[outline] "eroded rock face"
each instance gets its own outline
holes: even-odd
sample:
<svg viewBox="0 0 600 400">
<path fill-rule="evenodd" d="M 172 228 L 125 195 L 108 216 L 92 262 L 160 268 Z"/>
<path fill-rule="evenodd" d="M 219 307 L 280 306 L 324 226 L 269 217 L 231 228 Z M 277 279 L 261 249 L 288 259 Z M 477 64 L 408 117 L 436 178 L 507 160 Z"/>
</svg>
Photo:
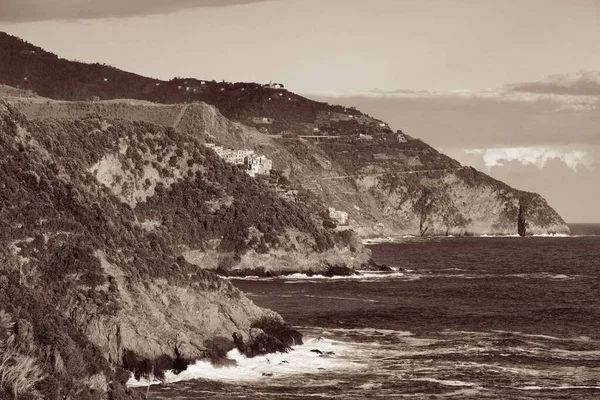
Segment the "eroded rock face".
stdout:
<svg viewBox="0 0 600 400">
<path fill-rule="evenodd" d="M 569 233 L 569 229 L 564 221 L 547 203 L 542 197 L 536 194 L 518 191 L 473 169 L 462 169 L 427 175 L 423 172 L 423 177 L 390 177 L 371 179 L 365 195 L 376 199 L 376 203 L 380 204 L 384 217 L 381 223 L 376 226 L 360 224 L 358 229 L 365 236 L 380 236 L 409 235 L 422 236 L 503 235 L 557 233 Z M 390 185 L 390 179 L 395 179 L 395 183 Z"/>
<path fill-rule="evenodd" d="M 131 369 L 135 363 L 149 363 L 150 369 L 155 361 L 170 370 L 176 362 L 188 363 L 200 359 L 214 357 L 206 344 L 218 337 L 232 337 L 233 333 L 246 340 L 250 338 L 251 325 L 268 315 L 276 321 L 282 321 L 278 314 L 259 308 L 228 282 L 215 278 L 215 287 L 211 290 L 204 290 L 198 285 L 178 286 L 159 280 L 143 284 L 130 285 L 120 273 L 119 267 L 108 262 L 102 252 L 96 252 L 97 256 L 100 260 L 106 272 L 114 276 L 120 297 L 120 309 L 115 316 L 101 316 L 93 302 L 78 298 L 73 300 L 66 312 L 80 330 L 97 346 L 111 363 L 118 365 L 128 362 Z"/>
<path fill-rule="evenodd" d="M 416 142 L 420 150 L 396 150 L 363 142 L 346 146 L 320 145 L 308 142 L 278 141 L 251 128 L 225 118 L 215 107 L 199 103 L 190 105 L 182 119 L 178 129 L 194 135 L 207 135 L 210 141 L 232 147 L 260 148 L 260 152 L 274 160 L 275 168 L 288 167 L 286 175 L 294 184 L 310 187 L 326 204 L 349 214 L 351 227 L 362 237 L 405 235 L 513 235 L 518 233 L 518 216 L 521 198 L 524 193 L 471 168 L 465 167 L 413 138 L 405 145 L 409 148 Z M 165 125 L 171 123 L 181 106 L 135 104 L 51 103 L 29 102 L 14 103 L 28 115 L 36 118 L 55 111 L 71 118 L 79 118 L 92 110 L 114 117 L 150 121 Z M 569 232 L 565 223 L 545 201 L 536 201 L 534 206 L 528 208 L 526 217 L 532 234 Z M 373 158 L 357 160 L 355 152 L 374 152 Z M 351 179 L 330 180 L 332 176 L 350 176 Z"/>
</svg>

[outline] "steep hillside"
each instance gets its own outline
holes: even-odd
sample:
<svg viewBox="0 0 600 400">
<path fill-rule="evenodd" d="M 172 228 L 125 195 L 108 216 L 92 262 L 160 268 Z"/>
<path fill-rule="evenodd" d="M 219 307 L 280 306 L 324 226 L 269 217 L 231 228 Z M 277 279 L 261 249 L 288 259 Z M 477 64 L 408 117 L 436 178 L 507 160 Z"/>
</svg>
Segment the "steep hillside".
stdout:
<svg viewBox="0 0 600 400">
<path fill-rule="evenodd" d="M 114 398 L 130 398 L 123 385 L 129 376 L 125 369 L 141 373 L 170 368 L 181 369 L 197 358 L 219 359 L 233 345 L 232 334 L 238 334 L 246 341 L 263 343 L 242 349 L 252 355 L 259 349 L 285 349 L 287 344 L 298 341 L 299 336 L 274 313 L 258 308 L 228 282 L 185 260 L 195 254 L 212 252 L 216 266 L 226 271 L 240 264 L 242 256 L 267 259 L 270 252 L 314 256 L 312 267 L 326 267 L 329 255 L 349 250 L 341 234 L 323 227 L 323 218 L 307 215 L 299 206 L 279 199 L 264 183 L 251 178 L 238 167 L 226 163 L 192 136 L 150 123 L 91 118 L 75 119 L 40 119 L 31 121 L 6 102 L 0 102 L 0 225 L 0 271 L 1 327 L 7 331 L 8 365 L 17 365 L 18 360 L 29 360 L 32 378 L 31 394 L 36 390 L 53 399 L 65 396 L 81 399 L 103 398 L 106 391 Z"/>
<path fill-rule="evenodd" d="M 285 90 L 282 86 L 270 86 L 253 83 L 241 83 L 219 82 L 189 78 L 176 78 L 169 81 L 162 81 L 119 70 L 104 64 L 89 64 L 66 60 L 13 36 L 0 32 L 0 83 L 23 89 L 28 89 L 42 96 L 60 100 L 79 101 L 118 99 L 137 99 L 168 104 L 202 101 L 215 106 L 228 118 L 263 128 L 272 133 L 280 133 L 287 130 L 298 130 L 310 134 L 320 116 L 333 112 L 341 115 L 346 108 L 313 101 Z M 381 123 L 355 110 L 347 110 L 374 125 Z M 267 117 L 271 119 L 267 125 L 262 120 L 254 121 L 253 117 Z"/>
<path fill-rule="evenodd" d="M 54 115 L 71 119 L 102 115 L 109 118 L 140 119 L 170 127 L 180 117 L 177 130 L 206 142 L 212 142 L 235 148 L 251 148 L 274 159 L 274 167 L 282 171 L 295 187 L 308 189 L 328 206 L 350 213 L 350 226 L 363 237 L 405 235 L 454 235 L 567 233 L 568 229 L 558 214 L 538 195 L 516 190 L 480 172 L 463 166 L 417 139 L 398 133 L 383 131 L 370 135 L 302 138 L 289 135 L 269 135 L 247 126 L 228 120 L 213 108 L 201 103 L 186 105 L 167 105 L 130 101 L 76 102 L 61 102 L 38 99 L 14 99 L 12 103 L 30 117 L 36 119 Z"/>
<path fill-rule="evenodd" d="M 41 99 L 15 99 L 15 105 L 31 118 L 57 116 L 76 119 L 95 113 L 102 116 L 146 121 L 174 127 L 181 132 L 197 136 L 202 140 L 238 148 L 252 148 L 273 159 L 274 165 L 295 187 L 307 189 L 326 206 L 347 212 L 350 216 L 350 226 L 363 237 L 398 235 L 446 235 L 569 233 L 569 229 L 561 218 L 540 196 L 514 189 L 479 172 L 466 168 L 419 140 L 391 130 L 386 124 L 354 109 L 313 101 L 289 92 L 279 85 L 266 86 L 253 83 L 234 83 L 179 79 L 166 82 L 142 77 L 99 64 L 86 64 L 67 61 L 9 35 L 0 34 L 0 50 L 4 56 L 0 62 L 0 82 L 20 87 L 54 99 L 95 100 L 76 103 L 47 102 Z M 109 102 L 96 100 L 131 98 L 150 102 L 125 101 Z M 217 107 L 218 112 L 197 102 L 204 102 Z M 162 105 L 149 102 L 170 103 L 174 105 Z"/>
</svg>

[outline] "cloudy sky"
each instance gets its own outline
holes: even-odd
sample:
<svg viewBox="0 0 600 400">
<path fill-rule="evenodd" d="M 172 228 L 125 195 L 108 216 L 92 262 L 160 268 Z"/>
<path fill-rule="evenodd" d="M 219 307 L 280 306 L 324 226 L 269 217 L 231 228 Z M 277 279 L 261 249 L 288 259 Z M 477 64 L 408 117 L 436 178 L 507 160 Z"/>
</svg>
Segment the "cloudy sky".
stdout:
<svg viewBox="0 0 600 400">
<path fill-rule="evenodd" d="M 0 29 L 23 38 L 66 58 L 92 62 L 98 61 L 141 74 L 164 79 L 181 76 L 233 81 L 282 81 L 289 89 L 320 99 L 354 105 L 412 135 L 421 138 L 464 163 L 472 165 L 516 187 L 541 192 L 568 222 L 600 221 L 600 73 L 600 23 L 600 0 L 587 0 L 167 0 L 0 0 Z"/>
</svg>

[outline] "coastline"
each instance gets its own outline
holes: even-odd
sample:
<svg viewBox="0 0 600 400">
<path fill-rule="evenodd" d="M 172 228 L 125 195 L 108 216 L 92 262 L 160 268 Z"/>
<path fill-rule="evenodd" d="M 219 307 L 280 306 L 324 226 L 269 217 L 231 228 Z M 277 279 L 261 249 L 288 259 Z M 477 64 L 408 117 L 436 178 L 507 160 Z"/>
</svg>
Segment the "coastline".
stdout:
<svg viewBox="0 0 600 400">
<path fill-rule="evenodd" d="M 566 238 L 583 236 L 587 235 L 560 234 L 562 233 L 551 233 L 547 234 L 538 234 L 523 236 L 517 234 L 499 235 L 490 234 L 476 235 L 442 235 L 422 236 L 414 235 L 392 236 L 385 237 L 365 238 L 361 239 L 361 243 L 364 245 L 401 243 L 412 240 L 442 239 L 445 238 L 537 238 Z"/>
</svg>

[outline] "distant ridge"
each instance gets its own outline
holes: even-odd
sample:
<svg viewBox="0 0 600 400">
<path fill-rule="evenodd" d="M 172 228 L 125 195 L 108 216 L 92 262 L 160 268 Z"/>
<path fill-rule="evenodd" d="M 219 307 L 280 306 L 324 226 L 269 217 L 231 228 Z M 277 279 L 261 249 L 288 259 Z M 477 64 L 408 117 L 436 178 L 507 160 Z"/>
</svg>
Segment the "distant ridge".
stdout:
<svg viewBox="0 0 600 400">
<path fill-rule="evenodd" d="M 480 172 L 467 168 L 421 141 L 399 131 L 395 132 L 383 121 L 371 117 L 354 108 L 313 101 L 288 91 L 280 84 L 233 83 L 185 78 L 162 81 L 119 70 L 103 64 L 88 64 L 66 60 L 8 34 L 0 33 L 0 83 L 32 91 L 47 98 L 83 102 L 87 105 L 65 105 L 60 113 L 78 118 L 92 111 L 128 118 L 126 110 L 132 111 L 131 118 L 173 126 L 189 134 L 209 135 L 211 141 L 234 147 L 250 146 L 273 159 L 276 167 L 295 185 L 306 188 L 319 198 L 326 206 L 349 213 L 350 226 L 363 237 L 403 234 L 429 235 L 536 234 L 569 232 L 568 228 L 560 216 L 538 195 L 514 189 Z M 136 110 L 112 108 L 97 100 L 111 100 L 121 98 L 136 99 L 165 104 L 171 104 L 203 102 L 215 106 L 224 117 L 255 129 L 248 130 L 222 122 L 214 126 L 206 127 L 203 122 L 208 117 L 198 108 L 181 108 L 178 116 L 163 120 L 141 104 Z M 20 108 L 28 115 L 51 115 L 59 109 L 53 106 L 21 104 Z"/>
</svg>

